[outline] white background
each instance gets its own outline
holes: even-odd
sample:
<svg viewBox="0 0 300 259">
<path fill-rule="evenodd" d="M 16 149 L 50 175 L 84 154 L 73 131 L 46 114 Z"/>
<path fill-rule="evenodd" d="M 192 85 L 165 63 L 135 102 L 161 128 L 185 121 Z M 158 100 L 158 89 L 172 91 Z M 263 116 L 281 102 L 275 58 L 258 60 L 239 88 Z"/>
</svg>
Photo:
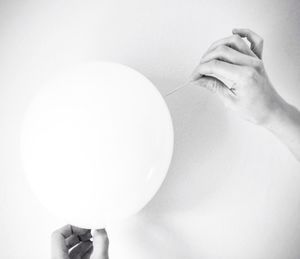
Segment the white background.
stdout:
<svg viewBox="0 0 300 259">
<path fill-rule="evenodd" d="M 27 186 L 23 175 L 18 153 L 20 122 L 31 99 L 44 81 L 61 66 L 77 60 L 110 60 L 131 66 L 149 78 L 163 94 L 184 83 L 206 49 L 216 39 L 230 35 L 232 27 L 248 27 L 262 35 L 265 40 L 264 62 L 271 80 L 283 97 L 300 107 L 299 72 L 300 65 L 299 28 L 300 5 L 298 0 L 281 1 L 254 0 L 250 1 L 232 0 L 220 1 L 182 0 L 72 1 L 26 1 L 9 0 L 0 2 L 0 257 L 7 259 L 26 258 L 37 259 L 50 257 L 49 244 L 49 234 L 63 223 L 54 218 L 40 205 Z M 202 88 L 186 88 L 166 99 L 172 114 L 176 135 L 174 156 L 169 173 L 161 189 L 151 203 L 138 215 L 120 224 L 108 228 L 111 244 L 111 258 L 149 259 L 154 258 L 173 259 L 177 258 L 276 259 L 300 258 L 300 166 L 283 145 L 267 131 L 243 121 L 225 109 L 218 99 Z"/>
</svg>

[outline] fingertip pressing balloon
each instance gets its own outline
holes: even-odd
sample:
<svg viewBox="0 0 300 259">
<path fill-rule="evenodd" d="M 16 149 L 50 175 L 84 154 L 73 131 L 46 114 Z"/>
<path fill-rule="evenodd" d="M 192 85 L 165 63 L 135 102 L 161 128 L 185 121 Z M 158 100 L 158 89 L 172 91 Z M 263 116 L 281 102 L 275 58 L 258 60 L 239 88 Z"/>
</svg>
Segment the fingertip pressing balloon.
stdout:
<svg viewBox="0 0 300 259">
<path fill-rule="evenodd" d="M 128 67 L 120 64 L 101 62 L 92 62 L 72 67 L 66 72 L 57 77 L 43 87 L 32 101 L 25 115 L 21 133 L 21 157 L 24 170 L 31 188 L 46 208 L 54 214 L 71 224 L 86 228 L 103 228 L 109 223 L 129 216 L 141 210 L 155 194 L 164 180 L 171 160 L 173 149 L 173 130 L 171 118 L 168 108 L 161 95 L 149 80 L 139 73 Z"/>
</svg>

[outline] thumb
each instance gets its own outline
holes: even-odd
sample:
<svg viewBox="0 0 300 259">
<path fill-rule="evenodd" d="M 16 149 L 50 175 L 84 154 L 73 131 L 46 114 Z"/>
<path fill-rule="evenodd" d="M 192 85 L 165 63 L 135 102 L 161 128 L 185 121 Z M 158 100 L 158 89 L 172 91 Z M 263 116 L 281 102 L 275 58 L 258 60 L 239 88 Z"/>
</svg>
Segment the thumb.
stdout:
<svg viewBox="0 0 300 259">
<path fill-rule="evenodd" d="M 91 258 L 92 259 L 108 259 L 109 257 L 108 255 L 109 241 L 106 230 L 104 229 L 97 229 L 99 230 L 95 230 L 93 234 L 93 252 Z"/>
<path fill-rule="evenodd" d="M 232 90 L 227 87 L 224 83 L 217 79 L 213 77 L 208 76 L 204 76 L 199 79 L 193 82 L 199 86 L 203 87 L 216 94 L 222 101 L 226 107 L 231 107 L 234 102 L 235 98 L 235 93 L 233 89 Z"/>
<path fill-rule="evenodd" d="M 199 80 L 194 81 L 194 84 L 198 85 L 205 88 L 214 93 L 219 94 L 225 94 L 227 90 L 229 90 L 227 86 L 224 83 L 217 79 L 213 77 L 207 76 L 203 76 L 198 79 Z"/>
</svg>

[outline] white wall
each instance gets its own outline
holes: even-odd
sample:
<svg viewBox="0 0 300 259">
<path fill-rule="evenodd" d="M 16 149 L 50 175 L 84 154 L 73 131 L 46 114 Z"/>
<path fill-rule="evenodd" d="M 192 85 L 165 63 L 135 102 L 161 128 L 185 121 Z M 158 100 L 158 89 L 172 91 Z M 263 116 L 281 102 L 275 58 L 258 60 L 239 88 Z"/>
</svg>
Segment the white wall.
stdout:
<svg viewBox="0 0 300 259">
<path fill-rule="evenodd" d="M 299 73 L 300 64 L 299 27 L 300 3 L 296 0 L 280 1 L 254 0 L 250 1 L 232 0 L 188 0 L 182 1 L 178 0 L 76 1 L 32 1 L 2 0 L 0 4 L 0 249 L 0 257 L 7 259 L 27 258 L 36 259 L 49 257 L 49 236 L 52 230 L 62 224 L 41 207 L 26 185 L 19 162 L 18 145 L 19 129 L 24 110 L 39 87 L 59 66 L 80 59 L 106 59 L 126 64 L 140 71 L 154 82 L 163 95 L 184 82 L 211 41 L 229 35 L 234 26 L 252 28 L 265 38 L 264 60 L 271 79 L 278 90 L 287 100 L 300 106 Z M 160 191 L 153 200 L 141 213 L 121 224 L 108 228 L 111 241 L 111 258 L 150 258 L 261 259 L 300 258 L 300 166 L 281 143 L 266 131 L 241 120 L 226 110 L 214 96 L 202 89 L 188 88 L 167 98 L 174 122 L 176 137 L 174 158 L 168 175 Z"/>
</svg>

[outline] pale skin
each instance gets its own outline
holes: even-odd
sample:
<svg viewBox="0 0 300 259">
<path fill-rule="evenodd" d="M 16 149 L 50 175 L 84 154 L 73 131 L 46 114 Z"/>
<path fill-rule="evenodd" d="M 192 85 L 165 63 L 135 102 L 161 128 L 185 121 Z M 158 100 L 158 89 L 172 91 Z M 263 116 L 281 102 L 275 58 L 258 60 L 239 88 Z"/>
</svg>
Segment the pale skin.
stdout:
<svg viewBox="0 0 300 259">
<path fill-rule="evenodd" d="M 244 118 L 269 130 L 283 142 L 290 150 L 299 161 L 300 159 L 300 113 L 298 109 L 285 101 L 277 92 L 271 83 L 267 75 L 262 59 L 263 43 L 263 39 L 254 32 L 248 29 L 234 29 L 232 36 L 219 40 L 212 44 L 201 60 L 199 64 L 193 73 L 191 79 L 192 83 L 207 88 L 216 94 L 223 102 L 226 106 L 239 114 Z M 247 39 L 251 45 L 249 48 L 243 38 Z"/>
<path fill-rule="evenodd" d="M 222 100 L 225 106 L 233 110 L 238 113 L 244 118 L 269 130 L 281 140 L 290 150 L 300 162 L 300 113 L 298 109 L 285 101 L 277 92 L 271 83 L 266 73 L 262 59 L 263 44 L 263 40 L 259 35 L 248 29 L 234 29 L 232 36 L 214 42 L 203 56 L 199 64 L 191 76 L 191 82 L 196 85 L 204 87 L 213 92 Z M 96 230 L 91 241 L 91 230 L 75 227 L 70 225 L 66 225 L 52 233 L 52 259 L 108 259 L 108 252 L 109 242 L 105 229 Z M 251 46 L 249 47 L 243 38 L 245 38 L 250 42 Z"/>
<path fill-rule="evenodd" d="M 51 249 L 52 255 L 51 259 L 108 259 L 108 253 L 109 241 L 107 235 L 106 230 L 104 229 L 95 230 L 92 237 L 91 230 L 77 227 L 71 225 L 67 225 L 53 232 L 51 238 Z M 90 239 L 93 238 L 93 241 Z"/>
</svg>

